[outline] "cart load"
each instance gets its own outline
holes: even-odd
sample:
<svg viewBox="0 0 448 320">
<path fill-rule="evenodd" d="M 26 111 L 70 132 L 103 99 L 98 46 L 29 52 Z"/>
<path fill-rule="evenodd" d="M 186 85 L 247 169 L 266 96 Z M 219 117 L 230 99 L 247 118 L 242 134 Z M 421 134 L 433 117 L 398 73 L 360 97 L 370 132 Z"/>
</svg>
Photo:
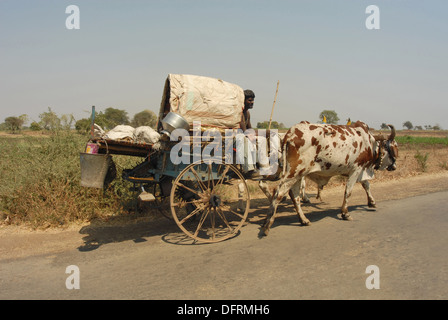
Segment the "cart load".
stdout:
<svg viewBox="0 0 448 320">
<path fill-rule="evenodd" d="M 194 121 L 200 122 L 202 127 L 214 127 L 224 129 L 238 129 L 240 125 L 244 104 L 244 92 L 242 88 L 237 85 L 229 83 L 219 79 L 193 75 L 169 74 L 166 80 L 159 115 L 160 122 L 170 112 L 176 113 L 184 118 L 189 124 L 191 129 Z"/>
<path fill-rule="evenodd" d="M 198 122 L 202 130 L 223 130 L 240 128 L 244 104 L 244 91 L 238 86 L 221 80 L 201 76 L 169 74 L 165 82 L 156 129 L 133 128 L 128 126 L 119 126 L 108 132 L 103 131 L 92 122 L 92 136 L 88 143 L 96 146 L 96 154 L 81 153 L 81 175 L 93 164 L 87 163 L 86 159 L 95 160 L 95 168 L 85 172 L 84 177 L 99 171 L 106 175 L 111 154 L 138 156 L 142 158 L 142 162 L 133 168 L 123 170 L 123 178 L 134 185 L 133 190 L 141 190 L 140 199 L 149 202 L 162 213 L 169 216 L 189 238 L 203 242 L 217 242 L 235 236 L 246 220 L 250 204 L 249 190 L 239 167 L 225 161 L 224 156 L 216 158 L 195 158 L 197 150 L 191 141 L 187 145 L 189 162 L 178 162 L 173 160 L 177 155 L 179 142 L 168 138 L 174 129 L 185 129 L 192 136 L 194 125 Z M 200 156 L 211 142 L 205 139 L 200 142 Z M 100 176 L 95 187 L 101 187 L 104 177 Z"/>
</svg>

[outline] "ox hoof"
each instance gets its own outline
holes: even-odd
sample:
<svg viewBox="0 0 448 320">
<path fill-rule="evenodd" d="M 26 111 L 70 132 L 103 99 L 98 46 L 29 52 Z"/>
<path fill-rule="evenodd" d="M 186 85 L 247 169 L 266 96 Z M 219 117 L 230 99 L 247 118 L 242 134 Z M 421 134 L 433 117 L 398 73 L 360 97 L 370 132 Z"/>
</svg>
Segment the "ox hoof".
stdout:
<svg viewBox="0 0 448 320">
<path fill-rule="evenodd" d="M 261 226 L 260 231 L 258 236 L 260 239 L 268 235 L 269 233 L 269 229 L 264 228 L 266 227 L 262 227 Z"/>
<path fill-rule="evenodd" d="M 304 226 L 310 226 L 311 224 L 312 223 L 308 220 L 304 221 L 301 221 L 301 225 Z"/>
<path fill-rule="evenodd" d="M 354 219 L 348 214 L 342 214 L 342 219 L 347 221 L 351 221 Z"/>
<path fill-rule="evenodd" d="M 374 203 L 369 203 L 368 206 L 370 208 L 377 208 L 376 204 Z"/>
</svg>

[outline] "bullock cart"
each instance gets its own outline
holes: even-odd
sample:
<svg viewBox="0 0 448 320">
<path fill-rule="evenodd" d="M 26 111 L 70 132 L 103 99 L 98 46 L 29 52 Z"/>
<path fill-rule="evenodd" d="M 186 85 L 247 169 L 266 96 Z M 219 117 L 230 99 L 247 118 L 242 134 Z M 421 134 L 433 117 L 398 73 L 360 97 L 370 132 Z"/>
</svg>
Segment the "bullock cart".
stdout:
<svg viewBox="0 0 448 320">
<path fill-rule="evenodd" d="M 239 165 L 235 165 L 233 161 L 225 160 L 226 150 L 229 146 L 223 139 L 217 143 L 213 138 L 208 141 L 200 137 L 195 143 L 193 121 L 200 121 L 201 133 L 238 129 L 244 102 L 244 93 L 240 87 L 217 79 L 195 76 L 170 74 L 166 80 L 158 120 L 157 131 L 160 135 L 160 140 L 156 144 L 128 141 L 118 141 L 105 138 L 92 136 L 89 142 L 98 145 L 98 155 L 128 155 L 142 158 L 142 162 L 135 167 L 123 170 L 123 178 L 133 184 L 134 188 L 141 191 L 140 200 L 150 202 L 163 213 L 169 212 L 172 219 L 186 235 L 199 242 L 218 242 L 235 236 L 243 225 L 248 215 L 250 200 L 248 187 Z M 211 153 L 213 157 L 204 157 L 204 154 L 210 154 L 210 149 L 218 150 L 222 146 L 222 155 Z M 179 139 L 175 138 L 176 128 L 185 134 Z"/>
</svg>

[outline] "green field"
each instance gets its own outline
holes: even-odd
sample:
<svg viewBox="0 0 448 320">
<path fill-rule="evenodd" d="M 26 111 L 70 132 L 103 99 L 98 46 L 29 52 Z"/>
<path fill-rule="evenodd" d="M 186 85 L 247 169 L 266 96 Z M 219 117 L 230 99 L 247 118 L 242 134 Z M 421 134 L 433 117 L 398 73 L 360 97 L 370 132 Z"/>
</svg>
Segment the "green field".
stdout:
<svg viewBox="0 0 448 320">
<path fill-rule="evenodd" d="M 435 137 L 415 136 L 406 135 L 404 136 L 397 136 L 395 140 L 396 140 L 399 145 L 403 145 L 407 144 L 412 145 L 428 145 L 426 146 L 442 145 L 447 146 L 448 144 L 448 137 Z"/>
</svg>

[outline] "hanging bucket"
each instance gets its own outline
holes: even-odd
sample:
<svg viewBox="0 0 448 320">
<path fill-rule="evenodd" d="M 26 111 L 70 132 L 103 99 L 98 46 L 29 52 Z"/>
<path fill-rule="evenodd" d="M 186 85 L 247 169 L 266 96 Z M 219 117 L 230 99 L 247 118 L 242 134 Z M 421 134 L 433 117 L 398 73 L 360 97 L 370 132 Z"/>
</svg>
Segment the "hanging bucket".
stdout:
<svg viewBox="0 0 448 320">
<path fill-rule="evenodd" d="M 86 153 L 95 154 L 97 154 L 99 150 L 99 145 L 95 143 L 87 143 L 86 149 Z"/>
<path fill-rule="evenodd" d="M 106 175 L 108 171 L 109 166 L 112 161 L 111 155 L 106 154 L 80 153 L 81 175 L 81 186 L 86 187 L 99 188 L 103 188 Z"/>
</svg>

